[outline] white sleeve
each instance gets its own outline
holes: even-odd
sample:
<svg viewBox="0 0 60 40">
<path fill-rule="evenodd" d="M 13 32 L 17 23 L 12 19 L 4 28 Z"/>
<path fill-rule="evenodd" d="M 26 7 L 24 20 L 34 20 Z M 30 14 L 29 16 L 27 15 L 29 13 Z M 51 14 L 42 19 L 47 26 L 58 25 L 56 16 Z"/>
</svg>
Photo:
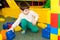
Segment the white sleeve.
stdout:
<svg viewBox="0 0 60 40">
<path fill-rule="evenodd" d="M 13 29 L 19 25 L 21 20 L 21 16 L 20 14 L 18 18 L 12 26 Z"/>
<path fill-rule="evenodd" d="M 36 21 L 38 21 L 39 16 L 38 15 L 36 12 L 32 11 L 32 15 L 34 16 Z"/>
</svg>

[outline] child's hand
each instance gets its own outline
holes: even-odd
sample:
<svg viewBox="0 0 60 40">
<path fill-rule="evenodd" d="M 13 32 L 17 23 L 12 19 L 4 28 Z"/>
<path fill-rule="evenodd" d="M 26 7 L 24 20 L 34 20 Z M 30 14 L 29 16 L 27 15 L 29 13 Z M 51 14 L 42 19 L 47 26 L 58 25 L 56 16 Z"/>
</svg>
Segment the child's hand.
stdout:
<svg viewBox="0 0 60 40">
<path fill-rule="evenodd" d="M 12 30 L 14 33 L 13 28 L 9 28 L 11 29 L 8 29 L 8 31 Z"/>
<path fill-rule="evenodd" d="M 35 20 L 31 23 L 34 25 L 36 25 L 37 21 Z"/>
</svg>

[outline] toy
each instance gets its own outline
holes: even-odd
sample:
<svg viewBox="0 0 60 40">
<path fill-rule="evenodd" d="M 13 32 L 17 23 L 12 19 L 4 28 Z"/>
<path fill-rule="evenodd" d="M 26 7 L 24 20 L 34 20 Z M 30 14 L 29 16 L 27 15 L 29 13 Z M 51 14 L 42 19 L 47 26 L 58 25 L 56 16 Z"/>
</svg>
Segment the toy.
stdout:
<svg viewBox="0 0 60 40">
<path fill-rule="evenodd" d="M 11 28 L 12 24 L 8 24 L 8 28 Z"/>
<path fill-rule="evenodd" d="M 7 29 L 11 28 L 11 27 L 14 22 L 8 22 L 4 24 L 3 25 L 3 29 Z"/>
<path fill-rule="evenodd" d="M 2 34 L 0 34 L 0 40 L 2 40 Z"/>
<path fill-rule="evenodd" d="M 6 33 L 7 39 L 8 40 L 13 40 L 11 39 L 15 38 L 15 33 L 11 30 Z"/>
<path fill-rule="evenodd" d="M 3 25 L 3 29 L 9 29 L 8 26 L 8 24 L 6 23 L 4 24 Z"/>
<path fill-rule="evenodd" d="M 1 39 L 6 40 L 6 34 L 7 30 L 3 30 L 1 31 L 2 37 L 3 38 Z"/>
<path fill-rule="evenodd" d="M 51 29 L 49 24 L 46 25 L 48 26 L 44 29 L 42 29 L 42 37 L 50 39 L 50 31 Z"/>
<path fill-rule="evenodd" d="M 4 22 L 6 20 L 4 18 L 0 18 L 0 22 Z"/>
<path fill-rule="evenodd" d="M 17 26 L 14 30 L 16 31 L 14 32 L 21 31 L 21 27 L 19 26 Z"/>
<path fill-rule="evenodd" d="M 38 26 L 43 29 L 47 27 L 47 25 L 43 23 L 38 23 Z"/>
</svg>

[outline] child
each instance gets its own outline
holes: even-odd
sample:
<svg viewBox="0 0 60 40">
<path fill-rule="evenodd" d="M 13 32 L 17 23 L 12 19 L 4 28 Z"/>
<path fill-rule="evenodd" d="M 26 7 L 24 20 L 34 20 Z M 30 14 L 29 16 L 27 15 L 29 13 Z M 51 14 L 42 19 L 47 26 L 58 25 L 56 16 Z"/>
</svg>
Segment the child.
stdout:
<svg viewBox="0 0 60 40">
<path fill-rule="evenodd" d="M 25 2 L 21 2 L 20 4 L 20 8 L 22 11 L 19 16 L 17 20 L 16 21 L 9 30 L 13 30 L 14 28 L 20 24 L 22 28 L 22 33 L 25 34 L 28 27 L 32 32 L 38 32 L 39 29 L 38 28 L 36 25 L 37 21 L 38 21 L 38 17 L 37 13 L 33 12 L 35 11 L 29 10 L 29 4 Z"/>
</svg>

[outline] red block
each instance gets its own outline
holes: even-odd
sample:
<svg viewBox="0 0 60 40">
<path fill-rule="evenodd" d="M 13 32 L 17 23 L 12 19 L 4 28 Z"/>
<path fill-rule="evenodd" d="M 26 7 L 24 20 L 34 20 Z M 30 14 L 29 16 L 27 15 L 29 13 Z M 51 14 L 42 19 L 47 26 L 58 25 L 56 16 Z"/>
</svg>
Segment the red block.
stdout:
<svg viewBox="0 0 60 40">
<path fill-rule="evenodd" d="M 54 13 L 56 14 L 51 14 L 51 26 L 55 28 L 58 28 L 58 14 Z"/>
<path fill-rule="evenodd" d="M 10 24 L 8 24 L 8 28 L 11 28 L 12 25 Z"/>
<path fill-rule="evenodd" d="M 60 40 L 60 36 L 58 36 L 58 40 Z"/>
</svg>

